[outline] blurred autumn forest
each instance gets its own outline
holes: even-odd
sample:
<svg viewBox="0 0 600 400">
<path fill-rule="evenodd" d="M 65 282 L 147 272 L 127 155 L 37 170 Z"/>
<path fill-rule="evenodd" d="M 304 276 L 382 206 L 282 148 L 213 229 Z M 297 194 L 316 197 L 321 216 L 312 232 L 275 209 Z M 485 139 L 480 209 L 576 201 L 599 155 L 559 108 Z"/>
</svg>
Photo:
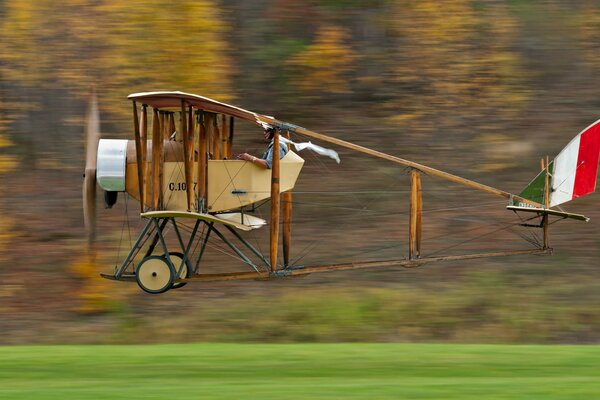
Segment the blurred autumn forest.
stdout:
<svg viewBox="0 0 600 400">
<path fill-rule="evenodd" d="M 600 1 L 551 1 L 267 0 L 94 1 L 0 0 L 0 333 L 0 343 L 227 341 L 315 341 L 598 342 L 600 338 L 600 273 L 595 269 L 600 251 L 600 214 L 597 194 L 576 201 L 565 208 L 592 217 L 589 223 L 562 222 L 552 226 L 553 257 L 519 257 L 433 265 L 415 269 L 343 272 L 275 282 L 193 284 L 159 297 L 146 295 L 134 285 L 104 281 L 96 277 L 100 271 L 110 271 L 127 250 L 139 224 L 136 204 L 121 197 L 115 209 L 99 211 L 99 258 L 88 259 L 81 207 L 81 190 L 85 141 L 82 131 L 87 98 L 93 86 L 99 95 L 103 137 L 132 138 L 129 94 L 142 91 L 177 90 L 204 95 L 516 193 L 537 173 L 541 156 L 554 156 L 580 131 L 600 117 Z M 307 162 L 294 196 L 294 252 L 299 263 L 313 264 L 406 256 L 408 171 L 384 162 L 339 149 L 342 163 L 338 166 L 326 159 L 302 153 Z M 515 247 L 514 237 L 499 231 L 509 216 L 503 201 L 424 176 L 425 226 L 424 251 L 430 254 Z M 258 153 L 264 146 L 256 127 L 240 125 L 236 138 L 238 150 Z M 205 260 L 209 268 L 225 267 L 231 261 L 215 251 Z"/>
</svg>

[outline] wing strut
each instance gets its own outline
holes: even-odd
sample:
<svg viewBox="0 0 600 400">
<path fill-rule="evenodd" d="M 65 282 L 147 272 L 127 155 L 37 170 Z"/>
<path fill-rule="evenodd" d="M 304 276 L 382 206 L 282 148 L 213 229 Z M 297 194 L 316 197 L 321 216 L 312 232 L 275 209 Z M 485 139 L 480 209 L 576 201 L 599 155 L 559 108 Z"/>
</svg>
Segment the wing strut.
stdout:
<svg viewBox="0 0 600 400">
<path fill-rule="evenodd" d="M 542 161 L 543 169 L 545 169 L 545 178 L 544 199 L 544 208 L 547 209 L 549 208 L 549 159 L 547 155 L 544 163 L 543 158 Z M 549 217 L 547 213 L 542 216 L 543 234 L 543 248 L 548 250 L 549 246 L 549 231 L 548 233 Z"/>
<path fill-rule="evenodd" d="M 160 131 L 159 110 L 155 108 L 153 109 L 152 140 L 152 165 L 153 187 L 153 193 L 152 206 L 154 210 L 160 210 L 160 204 L 162 188 L 162 176 L 163 172 L 162 170 L 163 138 Z"/>
<path fill-rule="evenodd" d="M 192 212 L 193 186 L 193 130 L 191 123 L 188 125 L 187 117 L 186 112 L 186 105 L 184 100 L 182 98 L 181 104 L 180 131 L 183 138 L 184 150 L 184 168 L 186 187 L 187 210 Z M 191 105 L 190 107 L 190 115 L 192 114 Z"/>
<path fill-rule="evenodd" d="M 273 140 L 272 154 L 271 185 L 271 195 L 270 246 L 270 253 L 271 271 L 276 271 L 277 267 L 278 246 L 280 211 L 280 160 L 279 156 L 280 150 L 279 129 L 275 129 Z"/>
<path fill-rule="evenodd" d="M 288 267 L 289 265 L 291 253 L 291 239 L 292 217 L 292 191 L 290 190 L 285 192 L 281 194 L 282 200 L 282 215 L 283 219 L 282 228 L 282 235 L 283 255 L 284 267 Z M 285 136 L 288 140 L 290 137 L 289 132 L 286 132 Z M 293 150 L 293 145 L 290 144 L 290 150 Z"/>
<path fill-rule="evenodd" d="M 420 257 L 421 247 L 422 225 L 422 208 L 421 181 L 420 172 L 415 169 L 411 169 L 411 187 L 410 210 L 409 235 L 409 258 L 411 261 Z"/>
<path fill-rule="evenodd" d="M 198 211 L 200 212 L 204 212 L 207 204 L 206 198 L 207 168 L 207 140 L 208 142 L 206 127 L 206 113 L 200 111 L 198 124 L 199 126 L 198 154 L 197 177 L 197 190 L 196 194 L 199 202 Z"/>
</svg>

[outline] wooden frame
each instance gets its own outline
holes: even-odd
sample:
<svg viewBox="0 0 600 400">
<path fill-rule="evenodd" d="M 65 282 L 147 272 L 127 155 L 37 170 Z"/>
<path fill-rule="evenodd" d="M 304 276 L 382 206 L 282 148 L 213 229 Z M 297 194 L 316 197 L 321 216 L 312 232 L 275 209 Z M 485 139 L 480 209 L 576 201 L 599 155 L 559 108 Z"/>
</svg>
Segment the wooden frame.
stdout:
<svg viewBox="0 0 600 400">
<path fill-rule="evenodd" d="M 399 266 L 412 267 L 438 261 L 452 261 L 531 254 L 550 254 L 548 226 L 550 216 L 587 220 L 585 216 L 549 209 L 549 159 L 542 160 L 542 170 L 546 171 L 545 192 L 543 204 L 468 179 L 332 137 L 321 134 L 259 114 L 204 97 L 180 92 L 150 92 L 130 95 L 133 105 L 133 111 L 137 184 L 143 217 L 150 219 L 127 258 L 130 263 L 152 234 L 151 249 L 161 240 L 166 253 L 167 249 L 161 230 L 170 220 L 184 250 L 183 241 L 177 227 L 177 218 L 191 218 L 197 221 L 189 242 L 193 242 L 198 224 L 203 223 L 210 227 L 203 241 L 201 256 L 211 231 L 235 251 L 254 270 L 217 274 L 199 274 L 174 282 L 205 281 L 222 281 L 246 279 L 271 279 L 331 271 Z M 209 154 L 213 154 L 210 163 L 222 160 L 223 164 L 232 160 L 235 117 L 255 123 L 264 128 L 275 128 L 272 151 L 274 155 L 279 154 L 281 133 L 288 139 L 292 132 L 392 162 L 410 169 L 410 202 L 408 232 L 408 257 L 403 259 L 372 261 L 301 267 L 290 265 L 292 218 L 292 185 L 282 181 L 282 164 L 278 156 L 273 157 L 270 175 L 270 207 L 269 252 L 268 257 L 245 242 L 235 229 L 248 230 L 254 228 L 244 223 L 243 204 L 238 220 L 221 218 L 209 208 Z M 422 222 L 423 206 L 421 177 L 423 173 L 510 200 L 508 210 L 538 213 L 542 220 L 540 226 L 543 230 L 543 244 L 534 249 L 429 257 L 422 257 Z M 181 141 L 184 160 L 186 210 L 163 210 L 164 200 L 162 196 L 165 141 Z M 219 232 L 219 226 L 225 227 L 266 265 L 267 269 L 259 270 L 244 253 Z M 153 107 L 152 126 L 152 154 L 151 167 L 146 153 L 148 131 L 147 122 L 147 106 Z M 114 275 L 102 275 L 108 279 L 131 280 L 132 276 L 125 273 L 126 264 Z M 167 109 L 178 109 L 180 114 L 180 127 L 174 139 L 174 113 Z M 278 264 L 280 229 L 283 249 L 283 267 Z M 151 199 L 146 199 L 150 183 L 152 184 Z M 139 100 L 143 104 L 139 117 L 137 106 Z M 525 203 L 529 207 L 513 206 L 515 202 Z M 145 212 L 145 204 L 150 204 L 151 212 Z M 178 148 L 167 143 L 170 150 Z M 223 206 L 224 211 L 231 206 Z"/>
</svg>

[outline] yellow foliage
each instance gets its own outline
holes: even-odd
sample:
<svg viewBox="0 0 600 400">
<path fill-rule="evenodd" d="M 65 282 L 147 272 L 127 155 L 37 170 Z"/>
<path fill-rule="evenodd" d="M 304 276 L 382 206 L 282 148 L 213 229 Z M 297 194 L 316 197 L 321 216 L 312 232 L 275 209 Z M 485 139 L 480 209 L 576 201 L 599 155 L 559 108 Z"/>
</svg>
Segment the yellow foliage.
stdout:
<svg viewBox="0 0 600 400">
<path fill-rule="evenodd" d="M 50 153 L 45 153 L 38 161 L 38 167 L 41 169 L 46 170 L 65 171 L 71 169 L 68 165 L 62 162 L 59 155 L 55 155 Z"/>
<path fill-rule="evenodd" d="M 0 220 L 0 262 L 4 257 L 5 251 L 9 243 L 16 235 L 14 232 L 14 228 L 17 222 L 12 218 L 4 214 Z"/>
<path fill-rule="evenodd" d="M 13 144 L 7 136 L 0 133 L 0 149 L 3 148 L 13 146 Z"/>
<path fill-rule="evenodd" d="M 349 40 L 349 33 L 340 27 L 324 27 L 319 30 L 315 42 L 306 49 L 289 60 L 288 64 L 300 71 L 300 76 L 295 82 L 300 89 L 308 91 L 317 90 L 336 92 L 344 92 L 348 90 L 346 73 L 352 71 L 357 57 L 347 44 Z"/>
<path fill-rule="evenodd" d="M 11 172 L 17 168 L 19 163 L 17 157 L 13 155 L 0 154 L 0 174 Z"/>
<path fill-rule="evenodd" d="M 579 36 L 578 45 L 583 51 L 586 62 L 597 69 L 600 65 L 600 53 L 598 50 L 598 43 L 600 43 L 600 6 L 587 2 L 586 2 L 577 18 L 572 22 L 578 29 Z"/>
<path fill-rule="evenodd" d="M 100 269 L 97 262 L 95 251 L 89 248 L 86 252 L 76 259 L 71 265 L 71 270 L 80 278 L 82 282 L 76 295 L 79 301 L 79 303 L 75 311 L 86 314 L 103 312 L 107 311 L 109 298 L 107 294 L 106 285 L 104 279 L 99 276 Z"/>
<path fill-rule="evenodd" d="M 4 12 L 0 24 L 0 69 L 6 78 L 30 85 L 58 84 L 78 90 L 82 95 L 87 94 L 91 85 L 96 85 L 103 109 L 124 119 L 129 117 L 129 108 L 123 106 L 127 94 L 137 91 L 160 90 L 181 90 L 200 93 L 226 100 L 230 97 L 231 62 L 228 56 L 228 45 L 224 38 L 227 28 L 219 7 L 213 0 L 181 0 L 176 2 L 160 0 L 134 0 L 125 2 L 120 0 L 102 0 L 95 2 L 76 0 L 67 0 L 58 5 L 52 0 L 7 0 L 4 4 Z"/>
<path fill-rule="evenodd" d="M 486 4 L 476 11 L 471 0 L 425 1 L 414 1 L 398 0 L 393 14 L 396 18 L 393 28 L 400 38 L 398 48 L 400 61 L 393 71 L 397 82 L 413 89 L 406 97 L 407 109 L 420 109 L 429 115 L 441 112 L 449 112 L 486 107 L 504 112 L 517 112 L 528 97 L 520 89 L 524 74 L 520 66 L 520 56 L 513 50 L 517 24 L 507 7 L 501 4 Z"/>
<path fill-rule="evenodd" d="M 5 132 L 10 123 L 16 118 L 17 118 L 19 113 L 12 110 L 11 108 L 12 104 L 7 104 L 4 100 L 1 95 L 0 98 L 0 149 L 13 146 L 13 143 Z M 2 46 L 0 43 L 0 61 L 1 57 Z M 0 64 L 0 75 L 2 71 L 1 63 Z"/>
<path fill-rule="evenodd" d="M 420 117 L 423 114 L 419 112 L 414 112 L 416 113 L 406 113 L 389 117 L 388 120 L 393 123 L 398 124 L 404 123 L 415 119 Z"/>
<path fill-rule="evenodd" d="M 422 26 L 426 26 L 426 29 L 419 29 L 420 39 L 423 43 L 443 45 L 449 42 L 460 42 L 469 38 L 476 20 L 472 6 L 471 1 L 457 0 L 447 0 L 442 2 L 438 1 L 415 1 L 408 8 L 411 15 L 410 23 Z"/>
</svg>

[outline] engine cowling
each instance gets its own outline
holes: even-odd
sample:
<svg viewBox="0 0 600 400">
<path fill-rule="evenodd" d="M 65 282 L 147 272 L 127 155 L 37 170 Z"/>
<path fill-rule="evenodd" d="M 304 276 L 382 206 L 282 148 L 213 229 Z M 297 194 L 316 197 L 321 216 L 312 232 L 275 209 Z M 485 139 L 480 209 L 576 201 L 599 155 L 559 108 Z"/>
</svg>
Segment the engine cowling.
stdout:
<svg viewBox="0 0 600 400">
<path fill-rule="evenodd" d="M 127 150 L 128 140 L 112 139 L 100 139 L 98 147 L 97 157 L 96 178 L 98 183 L 103 190 L 110 192 L 120 192 L 125 191 L 126 185 L 126 172 Z"/>
</svg>

